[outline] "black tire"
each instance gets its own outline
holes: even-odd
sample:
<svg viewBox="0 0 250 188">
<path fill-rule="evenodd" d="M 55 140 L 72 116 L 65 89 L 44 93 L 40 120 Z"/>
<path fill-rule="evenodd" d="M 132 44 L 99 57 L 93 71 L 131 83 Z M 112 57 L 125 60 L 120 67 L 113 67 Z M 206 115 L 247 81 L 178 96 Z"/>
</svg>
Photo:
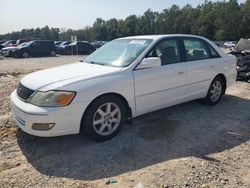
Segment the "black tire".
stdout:
<svg viewBox="0 0 250 188">
<path fill-rule="evenodd" d="M 116 97 L 111 95 L 106 95 L 108 96 L 104 96 L 97 99 L 91 103 L 83 117 L 81 125 L 81 132 L 83 132 L 89 137 L 93 140 L 99 142 L 109 140 L 118 134 L 121 129 L 122 129 L 126 115 L 126 112 L 125 107 L 123 103 L 120 99 Z M 98 109 L 108 103 L 112 103 L 118 106 L 120 110 L 121 118 L 119 125 L 117 126 L 111 134 L 105 135 L 101 135 L 95 130 L 93 120 L 94 122 L 95 113 L 96 115 Z"/>
<path fill-rule="evenodd" d="M 27 52 L 23 52 L 22 55 L 23 58 L 28 58 L 29 57 L 29 53 Z"/>
<path fill-rule="evenodd" d="M 50 53 L 51 58 L 52 57 L 55 57 L 56 55 L 56 51 L 52 50 Z"/>
<path fill-rule="evenodd" d="M 225 83 L 222 78 L 218 76 L 218 77 L 215 78 L 212 82 L 210 86 L 206 96 L 203 101 L 204 101 L 205 104 L 209 106 L 213 106 L 217 104 L 221 99 L 225 91 L 226 86 Z M 218 94 L 219 92 L 217 93 L 218 95 L 217 97 L 213 98 L 213 94 L 212 91 L 214 88 L 214 84 L 219 84 L 221 85 L 221 89 L 220 94 Z"/>
</svg>

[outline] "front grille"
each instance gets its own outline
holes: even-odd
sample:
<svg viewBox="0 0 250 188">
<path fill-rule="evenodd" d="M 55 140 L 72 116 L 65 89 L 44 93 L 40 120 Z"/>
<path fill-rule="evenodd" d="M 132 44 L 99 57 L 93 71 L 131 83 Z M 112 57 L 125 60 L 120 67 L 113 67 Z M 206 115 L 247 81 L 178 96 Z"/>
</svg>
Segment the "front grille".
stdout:
<svg viewBox="0 0 250 188">
<path fill-rule="evenodd" d="M 19 84 L 17 88 L 17 94 L 19 98 L 25 101 L 32 95 L 34 91 L 24 86 L 20 83 Z"/>
</svg>

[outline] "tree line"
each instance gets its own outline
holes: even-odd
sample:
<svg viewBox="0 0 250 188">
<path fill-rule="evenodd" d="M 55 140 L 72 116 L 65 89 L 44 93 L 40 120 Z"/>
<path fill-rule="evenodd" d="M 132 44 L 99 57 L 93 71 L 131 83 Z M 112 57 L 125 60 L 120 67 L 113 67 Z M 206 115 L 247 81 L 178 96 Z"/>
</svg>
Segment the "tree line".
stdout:
<svg viewBox="0 0 250 188">
<path fill-rule="evenodd" d="M 113 18 L 109 20 L 104 20 L 98 17 L 92 26 L 87 26 L 82 29 L 76 30 L 60 28 L 50 28 L 46 26 L 42 28 L 30 29 L 26 29 L 16 32 L 0 35 L 0 40 L 4 40 L 24 38 L 35 38 L 51 40 L 70 40 L 71 35 L 76 35 L 79 40 L 93 41 L 98 40 L 104 40 L 108 41 L 120 37 L 136 35 L 159 34 L 194 34 L 203 36 L 213 40 L 239 40 L 241 37 L 246 38 L 250 38 L 250 0 L 246 0 L 246 2 L 239 4 L 237 0 L 221 1 L 215 2 L 207 1 L 208 0 L 194 8 L 188 4 L 181 8 L 179 6 L 175 5 L 160 12 L 156 12 L 149 9 L 142 15 L 131 15 L 124 19 L 119 19 Z"/>
</svg>

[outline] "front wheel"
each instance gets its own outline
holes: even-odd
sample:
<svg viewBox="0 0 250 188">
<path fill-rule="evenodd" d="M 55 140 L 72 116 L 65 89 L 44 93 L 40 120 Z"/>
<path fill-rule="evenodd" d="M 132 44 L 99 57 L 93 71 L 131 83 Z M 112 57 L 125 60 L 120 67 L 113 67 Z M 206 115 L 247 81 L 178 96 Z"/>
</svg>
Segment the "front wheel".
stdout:
<svg viewBox="0 0 250 188">
<path fill-rule="evenodd" d="M 88 109 L 83 119 L 83 121 L 81 127 L 88 136 L 94 140 L 99 142 L 100 141 L 105 141 L 110 139 L 117 135 L 118 133 L 121 129 L 123 125 L 125 114 L 125 108 L 123 102 L 116 97 L 112 96 L 104 96 L 94 101 Z"/>
<path fill-rule="evenodd" d="M 220 77 L 216 77 L 212 82 L 208 91 L 206 98 L 204 100 L 205 103 L 210 106 L 216 105 L 221 99 L 224 92 L 225 88 L 226 87 L 224 82 Z"/>
</svg>

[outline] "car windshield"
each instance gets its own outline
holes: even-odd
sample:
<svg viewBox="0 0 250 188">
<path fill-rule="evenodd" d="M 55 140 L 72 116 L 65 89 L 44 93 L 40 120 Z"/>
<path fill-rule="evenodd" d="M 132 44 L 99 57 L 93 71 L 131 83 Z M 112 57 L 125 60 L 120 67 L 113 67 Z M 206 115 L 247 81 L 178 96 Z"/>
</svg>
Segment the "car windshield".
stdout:
<svg viewBox="0 0 250 188">
<path fill-rule="evenodd" d="M 2 46 L 7 45 L 12 43 L 12 41 L 7 41 L 1 45 L 4 45 Z"/>
<path fill-rule="evenodd" d="M 65 41 L 61 43 L 60 46 L 62 46 L 67 45 L 71 43 L 70 41 Z"/>
<path fill-rule="evenodd" d="M 30 41 L 28 42 L 23 45 L 19 45 L 18 47 L 27 47 L 35 41 Z"/>
<path fill-rule="evenodd" d="M 96 64 L 100 64 L 106 66 L 111 66 L 124 67 L 130 65 L 134 60 L 138 58 L 141 53 L 149 46 L 152 41 L 153 40 L 145 39 L 119 39 L 108 43 L 96 51 L 86 58 L 86 59 L 82 61 L 86 63 Z"/>
<path fill-rule="evenodd" d="M 76 45 L 78 41 L 75 41 L 69 44 L 67 45 Z"/>
<path fill-rule="evenodd" d="M 26 45 L 28 42 L 23 42 L 25 43 L 21 43 L 19 46 L 18 44 L 18 47 L 22 47 Z"/>
</svg>

